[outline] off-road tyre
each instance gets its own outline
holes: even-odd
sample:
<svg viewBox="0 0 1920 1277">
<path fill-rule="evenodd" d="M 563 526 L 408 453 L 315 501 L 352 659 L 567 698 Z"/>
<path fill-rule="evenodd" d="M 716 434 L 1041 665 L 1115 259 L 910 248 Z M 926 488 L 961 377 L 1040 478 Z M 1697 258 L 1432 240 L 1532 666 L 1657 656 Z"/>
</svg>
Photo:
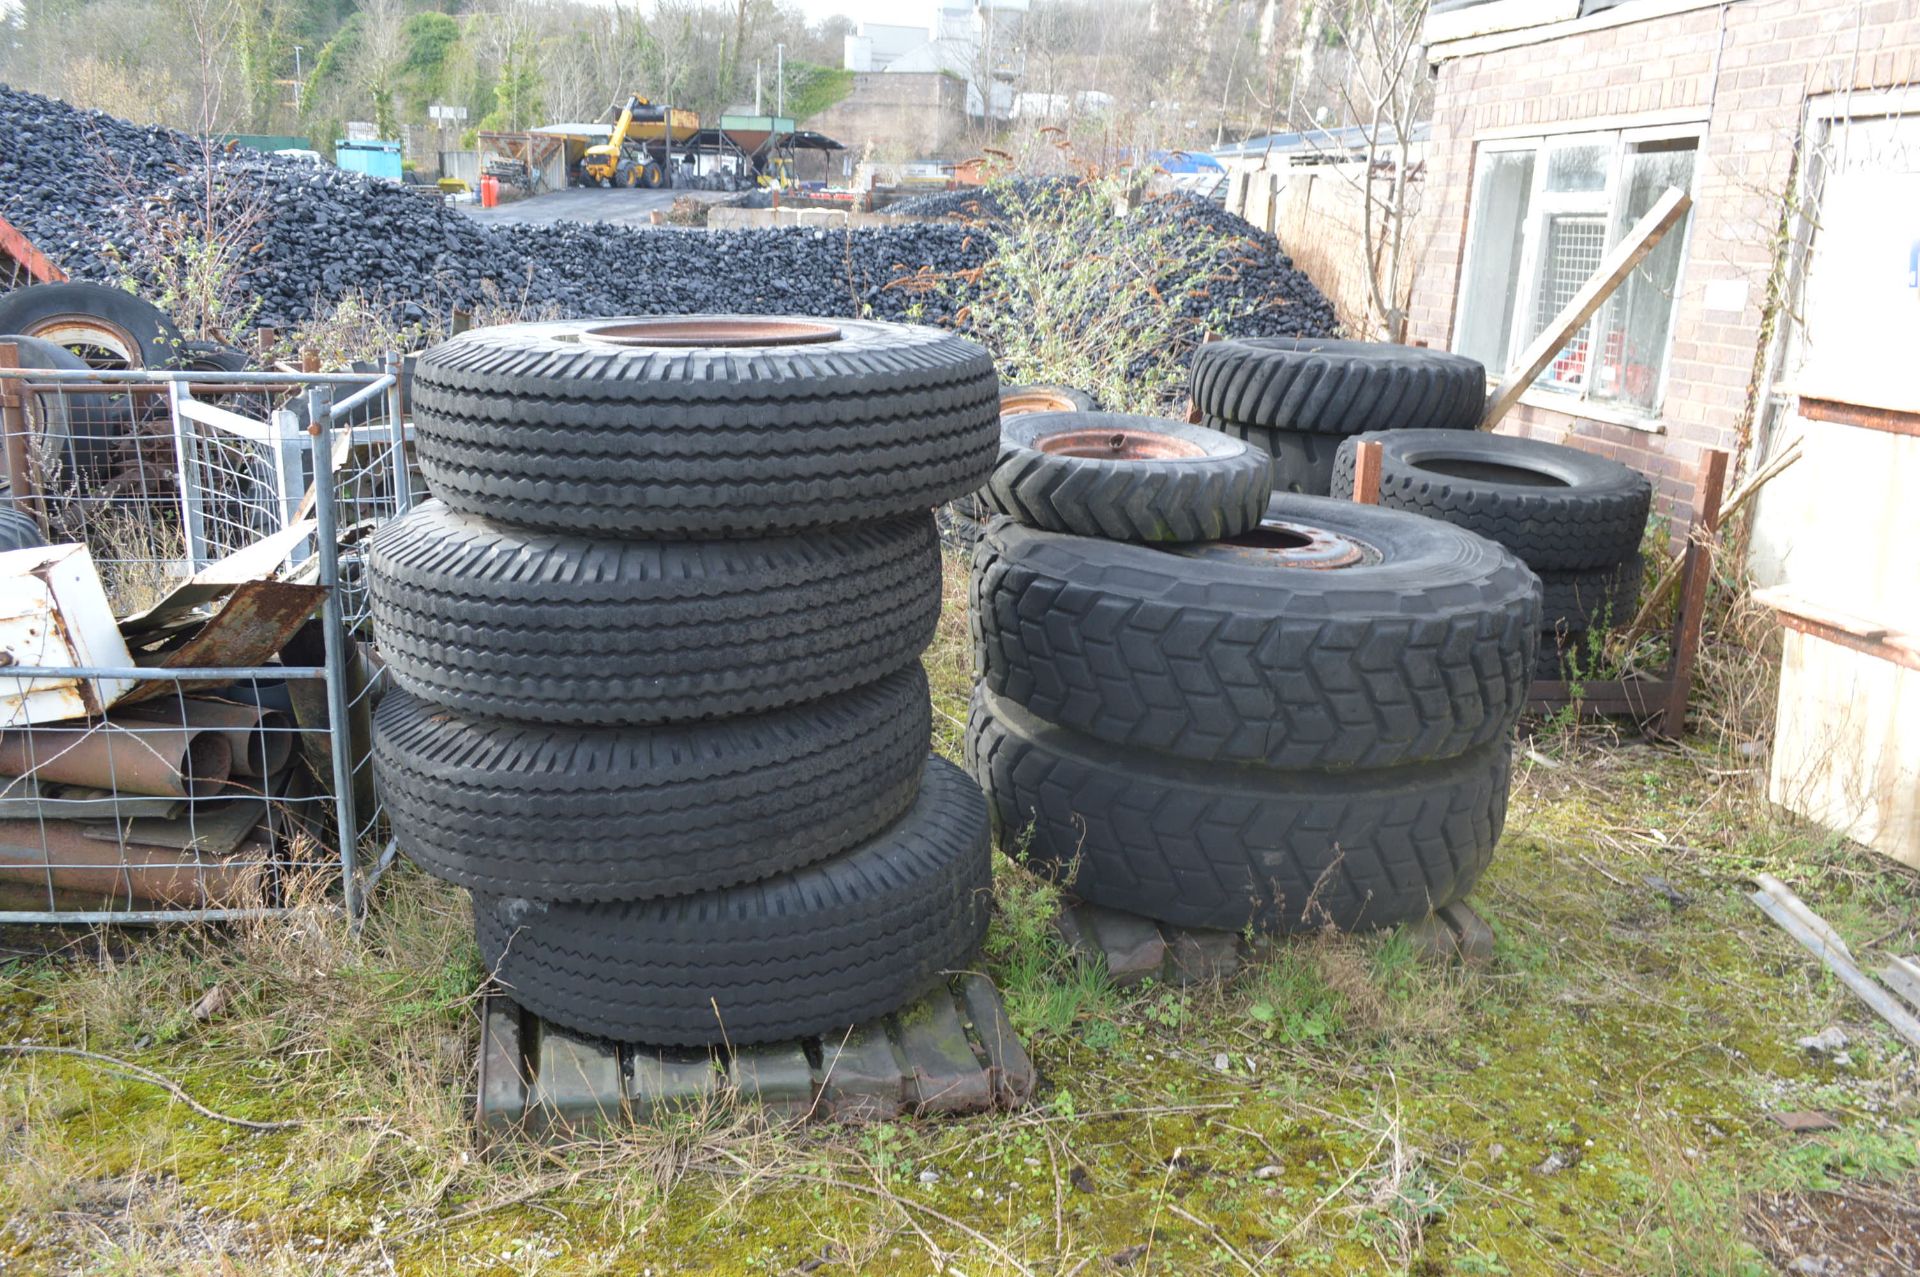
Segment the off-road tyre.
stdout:
<svg viewBox="0 0 1920 1277">
<path fill-rule="evenodd" d="M 973 781 L 949 762 L 921 756 L 924 775 L 915 803 L 895 824 L 854 849 L 800 870 L 729 889 L 626 904 L 572 905 L 477 892 L 474 901 L 481 959 L 520 1005 L 565 1028 L 618 1040 L 668 1046 L 753 1043 L 837 1034 L 905 1005 L 968 961 L 986 932 L 991 882 L 989 822 L 985 801 Z"/>
<path fill-rule="evenodd" d="M 1512 744 L 1502 738 L 1440 762 L 1387 770 L 1283 773 L 1170 760 L 1105 744 L 1043 721 L 982 688 L 976 691 L 967 734 L 968 761 L 987 793 L 1002 847 L 1024 846 L 1029 865 L 1048 869 L 1084 900 L 1182 926 L 1277 932 L 1385 927 L 1417 919 L 1468 894 L 1490 860 L 1504 822 Z"/>
<path fill-rule="evenodd" d="M 1272 492 L 1320 496 L 1330 495 L 1333 467 L 1342 436 L 1243 425 L 1209 417 L 1201 422 L 1206 427 L 1244 440 L 1265 452 L 1271 459 L 1270 484 Z M 1348 493 L 1331 494 L 1345 498 Z"/>
<path fill-rule="evenodd" d="M 941 606 L 941 560 L 931 518 L 926 512 L 878 522 L 771 538 L 694 541 L 623 541 L 519 530 L 430 501 L 380 529 L 369 558 L 372 612 L 382 652 L 399 683 L 420 697 L 468 715 L 543 723 L 640 725 L 754 713 L 845 691 L 910 665 L 933 637 Z"/>
<path fill-rule="evenodd" d="M 124 289 L 94 283 L 64 282 L 21 287 L 0 297 L 0 333 L 52 338 L 75 321 L 98 324 L 112 333 L 112 343 L 134 368 L 163 369 L 179 366 L 184 346 L 181 334 L 164 311 Z"/>
<path fill-rule="evenodd" d="M 1619 628 L 1634 619 L 1645 571 L 1643 556 L 1637 552 L 1623 562 L 1611 567 L 1579 571 L 1539 571 L 1542 586 L 1542 629 L 1547 633 Z"/>
<path fill-rule="evenodd" d="M 1271 500 L 1270 519 L 1331 528 L 1362 543 L 1380 558 L 1345 568 L 1282 567 L 1228 544 L 1178 552 L 1076 538 L 999 522 L 982 537 L 969 585 L 976 671 L 983 686 L 1037 716 L 1121 748 L 1199 761 L 1278 768 L 1387 767 L 1453 756 L 1507 738 L 1524 705 L 1540 628 L 1536 578 L 1511 555 L 1481 538 L 1427 520 L 1330 499 L 1282 495 Z"/>
<path fill-rule="evenodd" d="M 1190 397 L 1201 414 L 1252 426 L 1340 435 L 1399 428 L 1471 429 L 1481 420 L 1486 394 L 1485 368 L 1477 361 L 1447 352 L 1392 344 L 1309 338 L 1273 337 L 1234 339 L 1201 344 L 1190 365 Z"/>
<path fill-rule="evenodd" d="M 1258 525 L 1271 490 L 1271 459 L 1259 448 L 1243 440 L 1181 422 L 1126 414 L 1074 412 L 1025 414 L 1002 418 L 1000 460 L 979 495 L 983 504 L 1030 527 L 1109 540 L 1186 543 L 1236 536 Z"/>
<path fill-rule="evenodd" d="M 758 536 L 921 513 L 984 483 L 998 454 L 998 382 L 985 349 L 935 328 L 846 319 L 819 321 L 735 316 L 743 324 L 830 325 L 839 337 L 815 343 L 747 346 L 614 345 L 587 330 L 649 321 L 572 321 L 473 329 L 426 352 L 417 365 L 413 390 L 419 464 L 434 493 L 454 508 L 529 527 L 639 538 Z M 727 317 L 689 317 L 676 323 L 727 321 Z"/>
<path fill-rule="evenodd" d="M 1648 479 L 1620 463 L 1574 448 L 1512 436 L 1409 430 L 1365 434 L 1343 444 L 1333 477 L 1337 491 L 1343 479 L 1350 487 L 1358 442 L 1373 440 L 1382 444 L 1381 504 L 1453 523 L 1505 545 L 1536 570 L 1568 571 L 1609 567 L 1636 553 L 1645 531 L 1652 491 Z"/>
<path fill-rule="evenodd" d="M 401 849 L 431 874 L 477 890 L 571 900 L 623 900 L 700 891 L 765 877 L 839 853 L 887 826 L 911 804 L 930 737 L 930 712 L 925 674 L 917 664 L 866 687 L 772 713 L 687 725 L 633 729 L 543 727 L 465 718 L 395 688 L 382 699 L 375 714 L 374 764 L 380 795 Z"/>
</svg>

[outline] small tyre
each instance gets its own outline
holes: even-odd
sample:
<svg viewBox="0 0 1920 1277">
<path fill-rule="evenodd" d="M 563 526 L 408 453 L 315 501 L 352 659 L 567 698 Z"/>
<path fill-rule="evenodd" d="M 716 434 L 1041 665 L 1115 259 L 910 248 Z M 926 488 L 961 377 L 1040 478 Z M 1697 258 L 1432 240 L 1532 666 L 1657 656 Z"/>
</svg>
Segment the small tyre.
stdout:
<svg viewBox="0 0 1920 1277">
<path fill-rule="evenodd" d="M 1190 543 L 1236 536 L 1258 526 L 1271 491 L 1271 459 L 1258 447 L 1225 434 L 1175 421 L 1113 413 L 1026 413 L 1002 419 L 1000 461 L 979 496 L 988 507 L 1033 528 L 1120 541 Z"/>
<path fill-rule="evenodd" d="M 1408 429 L 1360 436 L 1343 444 L 1333 480 L 1337 490 L 1344 478 L 1350 487 L 1358 442 L 1376 439 L 1381 445 L 1381 504 L 1448 522 L 1498 541 L 1537 570 L 1568 571 L 1609 567 L 1633 556 L 1642 542 L 1651 501 L 1651 484 L 1645 477 L 1617 462 L 1578 449 L 1519 437 Z"/>
<path fill-rule="evenodd" d="M 759 316 L 696 316 L 523 324 L 471 330 L 426 352 L 413 378 L 420 469 L 437 496 L 457 509 L 528 527 L 640 538 L 760 536 L 925 512 L 984 483 L 998 452 L 998 382 L 985 349 L 935 328 L 843 319 L 821 320 Z"/>
<path fill-rule="evenodd" d="M 1490 860 L 1504 822 L 1512 744 L 1503 738 L 1435 763 L 1384 770 L 1286 773 L 1159 759 L 1102 743 L 1043 721 L 982 688 L 975 693 L 967 736 L 967 757 L 989 798 L 1002 847 L 1013 848 L 1024 838 L 1030 864 L 1051 868 L 1073 893 L 1091 902 L 1179 925 L 1227 930 L 1302 931 L 1330 925 L 1343 930 L 1384 927 L 1414 920 L 1467 895 Z"/>
<path fill-rule="evenodd" d="M 1523 707 L 1540 628 L 1536 577 L 1508 552 L 1464 531 L 1390 511 L 1322 498 L 1274 496 L 1263 528 L 1243 540 L 1171 551 L 1058 535 L 999 521 L 981 537 L 969 588 L 976 671 L 983 686 L 1034 715 L 1122 748 L 1199 761 L 1279 768 L 1384 767 L 1453 756 L 1507 737 Z"/>
<path fill-rule="evenodd" d="M 1309 338 L 1275 337 L 1236 339 L 1205 343 L 1196 350 L 1191 365 L 1191 399 L 1202 414 L 1247 425 L 1339 435 L 1400 428 L 1471 429 L 1481 420 L 1486 394 L 1485 369 L 1478 361 L 1441 351 L 1393 344 Z"/>
<path fill-rule="evenodd" d="M 913 761 L 925 772 L 915 802 L 895 824 L 850 851 L 794 872 L 739 887 L 627 904 L 565 905 L 532 898 L 475 893 L 474 903 L 481 958 L 522 1007 L 568 1029 L 618 1040 L 668 1046 L 751 1043 L 834 1034 L 901 1007 L 969 960 L 986 931 L 990 908 L 991 865 L 988 813 L 978 786 L 953 764 L 923 755 Z"/>
<path fill-rule="evenodd" d="M 1003 386 L 1000 391 L 1000 414 L 1004 417 L 1033 413 L 1072 412 L 1092 412 L 1097 410 L 1094 399 L 1088 392 L 1074 388 L 1049 384 L 1020 384 L 1011 386 Z"/>
<path fill-rule="evenodd" d="M 42 536 L 37 521 L 25 511 L 9 505 L 0 508 L 0 552 L 42 547 L 47 544 Z"/>
<path fill-rule="evenodd" d="M 1612 629 L 1626 624 L 1634 618 L 1644 575 L 1644 557 L 1637 553 L 1613 567 L 1567 572 L 1543 571 L 1538 574 L 1542 583 L 1542 628 L 1546 633 Z"/>
<path fill-rule="evenodd" d="M 380 795 L 401 849 L 431 874 L 473 889 L 569 900 L 640 899 L 711 889 L 775 874 L 837 853 L 883 829 L 912 803 L 931 732 L 926 677 L 918 665 L 851 692 L 766 714 L 688 725 L 635 729 L 542 727 L 464 718 L 396 688 L 383 697 L 375 713 L 374 764 Z"/>
<path fill-rule="evenodd" d="M 382 652 L 399 683 L 420 697 L 469 715 L 547 723 L 641 725 L 759 712 L 844 691 L 911 665 L 933 637 L 941 604 L 941 560 L 931 518 L 924 513 L 879 522 L 772 538 L 699 541 L 616 541 L 525 531 L 429 502 L 379 530 L 370 555 L 371 608 Z"/>
<path fill-rule="evenodd" d="M 1271 459 L 1270 481 L 1272 492 L 1319 496 L 1331 495 L 1333 468 L 1342 436 L 1243 425 L 1208 417 L 1202 424 L 1209 428 L 1243 439 L 1268 454 Z M 1343 498 L 1349 494 L 1336 494 Z"/>
</svg>

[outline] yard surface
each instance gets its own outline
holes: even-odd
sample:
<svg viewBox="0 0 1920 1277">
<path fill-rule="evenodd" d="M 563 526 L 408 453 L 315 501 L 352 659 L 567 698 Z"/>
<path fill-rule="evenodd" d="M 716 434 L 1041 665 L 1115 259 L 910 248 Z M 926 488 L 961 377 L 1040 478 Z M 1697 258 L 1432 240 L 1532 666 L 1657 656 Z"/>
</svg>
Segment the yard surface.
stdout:
<svg viewBox="0 0 1920 1277">
<path fill-rule="evenodd" d="M 616 1140 L 481 1155 L 469 1132 L 478 968 L 463 894 L 403 869 L 388 878 L 362 938 L 320 912 L 237 932 L 74 937 L 50 956 L 16 933 L 0 956 L 0 1043 L 77 1047 L 137 1063 L 224 1115 L 294 1126 L 256 1131 L 202 1117 L 158 1087 L 71 1055 L 0 1056 L 0 1273 L 554 1274 L 1663 1273 L 1904 1273 L 1920 1267 L 1920 1104 L 1913 1056 L 1746 900 L 1750 873 L 1778 873 L 1869 958 L 1920 948 L 1920 877 L 1785 821 L 1755 800 L 1761 759 L 1533 725 L 1499 856 L 1473 900 L 1499 936 L 1495 963 L 1477 973 L 1421 965 L 1398 936 L 1300 939 L 1224 988 L 1114 990 L 1069 964 L 1050 937 L 1051 892 L 1005 860 L 986 968 L 999 980 L 1046 1079 L 1038 1104 L 1019 1116 L 783 1130 L 731 1105 Z M 948 623 L 933 653 L 938 748 L 957 755 L 967 678 L 963 591 L 950 564 Z M 1798 1110 L 1830 1114 L 1836 1129 L 1792 1134 L 1769 1116 Z M 1813 1054 L 1795 1040 L 1837 1026 L 1848 1039 L 1839 1054 Z"/>
</svg>

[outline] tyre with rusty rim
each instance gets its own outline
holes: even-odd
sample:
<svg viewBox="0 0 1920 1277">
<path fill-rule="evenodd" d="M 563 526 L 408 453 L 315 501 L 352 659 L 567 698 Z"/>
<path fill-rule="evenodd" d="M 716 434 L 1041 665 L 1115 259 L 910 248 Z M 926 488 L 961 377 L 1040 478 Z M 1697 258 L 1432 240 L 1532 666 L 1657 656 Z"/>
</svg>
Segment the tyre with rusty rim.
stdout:
<svg viewBox="0 0 1920 1277">
<path fill-rule="evenodd" d="M 1001 388 L 1000 396 L 1000 414 L 1004 417 L 1035 413 L 1062 412 L 1093 412 L 1098 408 L 1091 394 L 1083 390 L 1054 384 L 1018 384 Z"/>
<path fill-rule="evenodd" d="M 998 381 L 985 349 L 932 327 L 764 316 L 693 316 L 526 324 L 473 330 L 429 350 L 418 362 L 413 387 L 419 462 L 434 493 L 451 507 L 527 527 L 633 537 L 757 536 L 920 513 L 980 486 L 998 452 Z"/>
<path fill-rule="evenodd" d="M 96 369 L 168 369 L 180 363 L 184 345 L 180 333 L 166 313 L 128 291 L 100 284 L 70 282 L 24 287 L 0 297 L 0 332 L 37 337 L 68 349 Z"/>
<path fill-rule="evenodd" d="M 1062 535 L 999 521 L 982 536 L 969 589 L 975 667 L 986 690 L 1037 717 L 1119 748 L 1189 760 L 1276 769 L 1383 768 L 1449 758 L 1507 738 L 1523 707 L 1540 631 L 1539 584 L 1530 569 L 1497 545 L 1460 529 L 1403 513 L 1316 497 L 1277 495 L 1256 530 L 1222 542 L 1166 549 Z"/>
<path fill-rule="evenodd" d="M 1034 413 L 1002 417 L 1000 461 L 979 497 L 992 510 L 1033 528 L 1124 541 L 1187 543 L 1236 536 L 1258 525 L 1270 491 L 1270 460 L 1263 451 L 1245 441 L 1177 421 L 1114 413 Z"/>
</svg>

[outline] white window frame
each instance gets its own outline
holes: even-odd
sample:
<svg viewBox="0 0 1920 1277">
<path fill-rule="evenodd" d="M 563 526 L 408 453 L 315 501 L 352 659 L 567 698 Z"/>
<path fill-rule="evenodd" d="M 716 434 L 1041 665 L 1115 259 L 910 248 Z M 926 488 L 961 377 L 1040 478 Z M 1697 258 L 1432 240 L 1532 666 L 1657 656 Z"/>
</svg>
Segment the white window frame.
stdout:
<svg viewBox="0 0 1920 1277">
<path fill-rule="evenodd" d="M 1692 121 L 1634 127 L 1588 128 L 1560 133 L 1489 137 L 1476 143 L 1469 185 L 1470 198 L 1477 196 L 1482 157 L 1502 153 L 1532 153 L 1536 157 L 1522 235 L 1522 252 L 1517 270 L 1514 318 L 1501 368 L 1488 370 L 1497 377 L 1510 368 L 1528 344 L 1533 302 L 1538 293 L 1541 244 L 1546 217 L 1557 213 L 1598 214 L 1605 218 L 1610 250 L 1625 194 L 1623 166 L 1632 146 L 1654 141 L 1691 140 L 1696 144 L 1692 188 L 1697 189 L 1705 154 L 1707 123 Z M 1594 342 L 1588 341 L 1580 388 L 1535 384 L 1522 395 L 1522 402 L 1576 415 L 1658 431 L 1667 393 L 1675 328 L 1670 322 L 1652 407 L 1645 410 L 1629 404 L 1592 399 Z M 1606 182 L 1600 192 L 1547 192 L 1546 187 L 1553 151 L 1599 142 L 1610 146 Z M 1453 327 L 1456 336 L 1463 331 L 1469 282 L 1474 276 L 1479 209 L 1470 207 Z M 1675 307 L 1683 287 L 1694 218 L 1688 217 L 1684 228 L 1674 286 Z M 1597 321 L 1612 303 L 1611 298 L 1594 317 Z"/>
</svg>

